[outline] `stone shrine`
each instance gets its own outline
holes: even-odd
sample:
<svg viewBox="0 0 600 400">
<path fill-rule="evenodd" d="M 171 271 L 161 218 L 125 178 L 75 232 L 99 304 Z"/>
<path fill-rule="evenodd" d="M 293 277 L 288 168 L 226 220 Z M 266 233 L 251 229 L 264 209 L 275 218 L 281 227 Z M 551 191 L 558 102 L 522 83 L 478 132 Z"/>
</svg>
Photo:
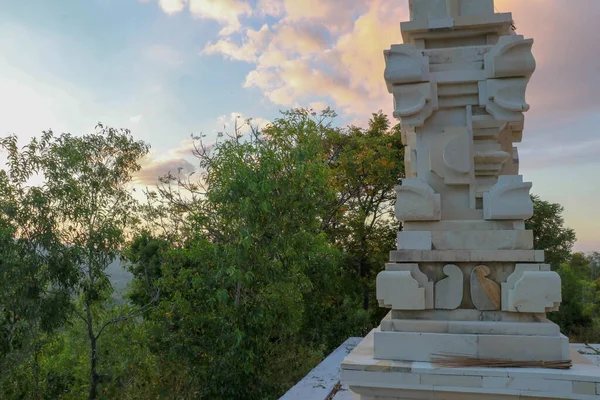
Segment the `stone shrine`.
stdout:
<svg viewBox="0 0 600 400">
<path fill-rule="evenodd" d="M 400 120 L 405 149 L 406 177 L 397 188 L 396 215 L 405 229 L 398 233 L 397 250 L 390 253 L 390 261 L 377 278 L 377 298 L 381 306 L 392 309 L 386 317 L 342 363 L 341 381 L 362 399 L 593 399 L 600 395 L 600 367 L 582 364 L 582 358 L 570 351 L 568 338 L 561 334 L 558 326 L 546 318 L 546 312 L 557 310 L 561 301 L 561 277 L 544 262 L 544 252 L 533 249 L 533 231 L 526 230 L 524 221 L 534 214 L 529 192 L 532 185 L 520 177 L 518 149 L 513 145 L 521 141 L 527 104 L 525 98 L 527 84 L 536 66 L 532 51 L 533 41 L 515 33 L 511 13 L 495 13 L 494 0 L 409 0 L 411 21 L 400 24 L 404 44 L 394 45 L 384 52 L 386 63 L 385 80 L 394 100 L 394 116 Z M 573 360 L 574 367 L 567 371 L 544 368 L 439 368 L 431 364 L 432 357 L 443 352 L 480 358 L 490 357 L 521 361 L 549 361 Z"/>
</svg>

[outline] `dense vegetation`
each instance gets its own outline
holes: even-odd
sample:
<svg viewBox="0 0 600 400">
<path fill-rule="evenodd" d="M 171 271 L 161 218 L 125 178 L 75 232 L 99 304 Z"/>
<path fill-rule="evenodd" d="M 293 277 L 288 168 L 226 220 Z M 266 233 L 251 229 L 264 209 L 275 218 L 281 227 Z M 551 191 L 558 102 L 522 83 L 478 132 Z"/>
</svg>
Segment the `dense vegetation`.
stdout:
<svg viewBox="0 0 600 400">
<path fill-rule="evenodd" d="M 332 127 L 332 111 L 317 114 L 304 110 L 288 111 L 261 132 L 254 129 L 243 137 L 238 130 L 214 144 L 195 137 L 199 174 L 186 176 L 176 172 L 160 178 L 159 187 L 133 194 L 132 181 L 149 146 L 134 139 L 128 131 L 98 126 L 95 133 L 79 137 L 47 132 L 20 149 L 14 136 L 0 140 L 0 147 L 9 155 L 6 167 L 0 174 L 0 399 L 275 399 L 350 335 L 364 335 L 384 316 L 374 297 L 374 278 L 384 265 L 400 227 L 393 216 L 394 187 L 403 176 L 403 147 L 398 126 L 392 126 L 384 114 L 374 113 L 366 129 Z M 597 316 L 600 255 L 571 254 L 575 233 L 564 226 L 561 207 L 534 197 L 535 213 L 527 227 L 534 230 L 537 248 L 547 249 L 547 258 L 563 279 L 564 302 L 561 311 L 550 316 L 577 340 L 600 341 L 600 320 Z M 125 301 L 117 302 L 107 267 L 119 255 L 133 275 Z"/>
</svg>

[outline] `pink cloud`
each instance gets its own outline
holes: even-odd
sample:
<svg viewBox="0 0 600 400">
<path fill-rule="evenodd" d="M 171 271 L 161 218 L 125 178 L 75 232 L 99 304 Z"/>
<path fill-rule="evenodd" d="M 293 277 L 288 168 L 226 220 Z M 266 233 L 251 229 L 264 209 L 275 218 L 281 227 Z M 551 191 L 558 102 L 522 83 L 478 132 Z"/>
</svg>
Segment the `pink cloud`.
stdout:
<svg viewBox="0 0 600 400">
<path fill-rule="evenodd" d="M 391 96 L 386 91 L 383 80 L 384 62 L 382 52 L 392 44 L 402 42 L 398 23 L 408 19 L 408 0 L 349 0 L 343 3 L 331 0 L 258 0 L 253 10 L 245 0 L 160 0 L 169 11 L 189 1 L 190 12 L 201 18 L 212 19 L 224 25 L 221 38 L 205 47 L 203 54 L 220 54 L 230 59 L 250 63 L 255 67 L 246 77 L 245 87 L 259 88 L 272 103 L 283 106 L 304 105 L 325 99 L 333 107 L 352 117 L 362 118 L 379 109 L 391 114 Z M 560 0 L 495 0 L 499 12 L 512 12 L 518 33 L 535 38 L 534 53 L 539 64 L 528 89 L 528 99 L 533 108 L 528 117 L 535 121 L 550 113 L 564 116 L 588 110 L 597 104 L 597 94 L 600 90 L 600 80 L 594 79 L 600 60 L 598 56 L 595 21 L 600 19 L 600 2 L 596 0 L 579 0 L 567 4 Z M 249 18 L 254 21 L 263 19 L 263 26 L 258 30 L 244 25 Z M 265 16 L 276 17 L 276 22 L 268 22 Z"/>
</svg>

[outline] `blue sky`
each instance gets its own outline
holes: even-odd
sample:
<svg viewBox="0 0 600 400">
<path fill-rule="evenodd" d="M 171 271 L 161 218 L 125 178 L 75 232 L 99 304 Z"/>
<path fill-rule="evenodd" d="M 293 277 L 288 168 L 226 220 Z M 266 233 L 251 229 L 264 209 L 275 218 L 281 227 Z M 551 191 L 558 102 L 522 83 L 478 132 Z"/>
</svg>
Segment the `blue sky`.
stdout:
<svg viewBox="0 0 600 400">
<path fill-rule="evenodd" d="M 151 143 L 153 151 L 146 163 L 147 179 L 181 165 L 189 169 L 190 133 L 204 133 L 213 138 L 226 124 L 231 129 L 234 116 L 253 117 L 258 125 L 278 116 L 278 110 L 303 105 L 318 109 L 329 104 L 340 113 L 339 123 L 365 124 L 371 112 L 381 109 L 390 114 L 392 101 L 384 86 L 382 50 L 401 41 L 399 22 L 407 19 L 407 0 L 347 0 L 342 4 L 333 0 L 33 0 L 0 0 L 0 129 L 2 136 L 13 132 L 24 140 L 49 127 L 59 132 L 83 133 L 92 130 L 97 122 L 132 129 L 135 136 Z M 600 172 L 600 62 L 596 23 L 600 18 L 600 1 L 582 0 L 567 3 L 563 0 L 496 0 L 499 12 L 512 11 L 519 33 L 535 38 L 534 52 L 538 66 L 527 91 L 531 110 L 527 115 L 523 143 L 519 145 L 522 173 L 541 197 L 564 205 L 567 224 L 577 230 L 579 250 L 600 250 L 597 203 L 600 193 L 597 176 Z"/>
</svg>

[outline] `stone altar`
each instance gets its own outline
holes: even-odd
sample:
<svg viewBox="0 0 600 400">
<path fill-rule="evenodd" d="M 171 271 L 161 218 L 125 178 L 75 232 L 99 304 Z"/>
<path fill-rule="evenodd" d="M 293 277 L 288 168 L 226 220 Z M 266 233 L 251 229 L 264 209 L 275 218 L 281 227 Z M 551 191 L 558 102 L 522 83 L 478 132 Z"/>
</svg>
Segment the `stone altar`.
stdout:
<svg viewBox="0 0 600 400">
<path fill-rule="evenodd" d="M 600 367 L 579 365 L 577 355 L 570 353 L 568 340 L 546 316 L 546 312 L 557 310 L 561 301 L 560 276 L 544 263 L 544 253 L 533 247 L 533 232 L 526 230 L 524 221 L 533 215 L 533 205 L 529 195 L 531 185 L 520 176 L 518 151 L 514 144 L 521 141 L 527 104 L 525 98 L 527 84 L 536 66 L 532 51 L 533 40 L 517 34 L 513 28 L 511 13 L 495 13 L 494 0 L 409 0 L 411 20 L 400 24 L 404 43 L 384 51 L 386 63 L 385 80 L 394 100 L 394 116 L 400 120 L 405 149 L 406 177 L 397 188 L 396 217 L 403 222 L 404 231 L 398 233 L 397 250 L 390 253 L 390 261 L 376 279 L 379 305 L 392 309 L 388 315 L 342 363 L 341 380 L 363 399 L 514 399 L 529 398 L 592 399 L 600 395 Z M 576 365 L 570 370 L 491 368 L 436 368 L 430 363 L 432 356 L 441 353 L 510 359 L 517 361 L 556 361 L 573 359 Z"/>
</svg>

